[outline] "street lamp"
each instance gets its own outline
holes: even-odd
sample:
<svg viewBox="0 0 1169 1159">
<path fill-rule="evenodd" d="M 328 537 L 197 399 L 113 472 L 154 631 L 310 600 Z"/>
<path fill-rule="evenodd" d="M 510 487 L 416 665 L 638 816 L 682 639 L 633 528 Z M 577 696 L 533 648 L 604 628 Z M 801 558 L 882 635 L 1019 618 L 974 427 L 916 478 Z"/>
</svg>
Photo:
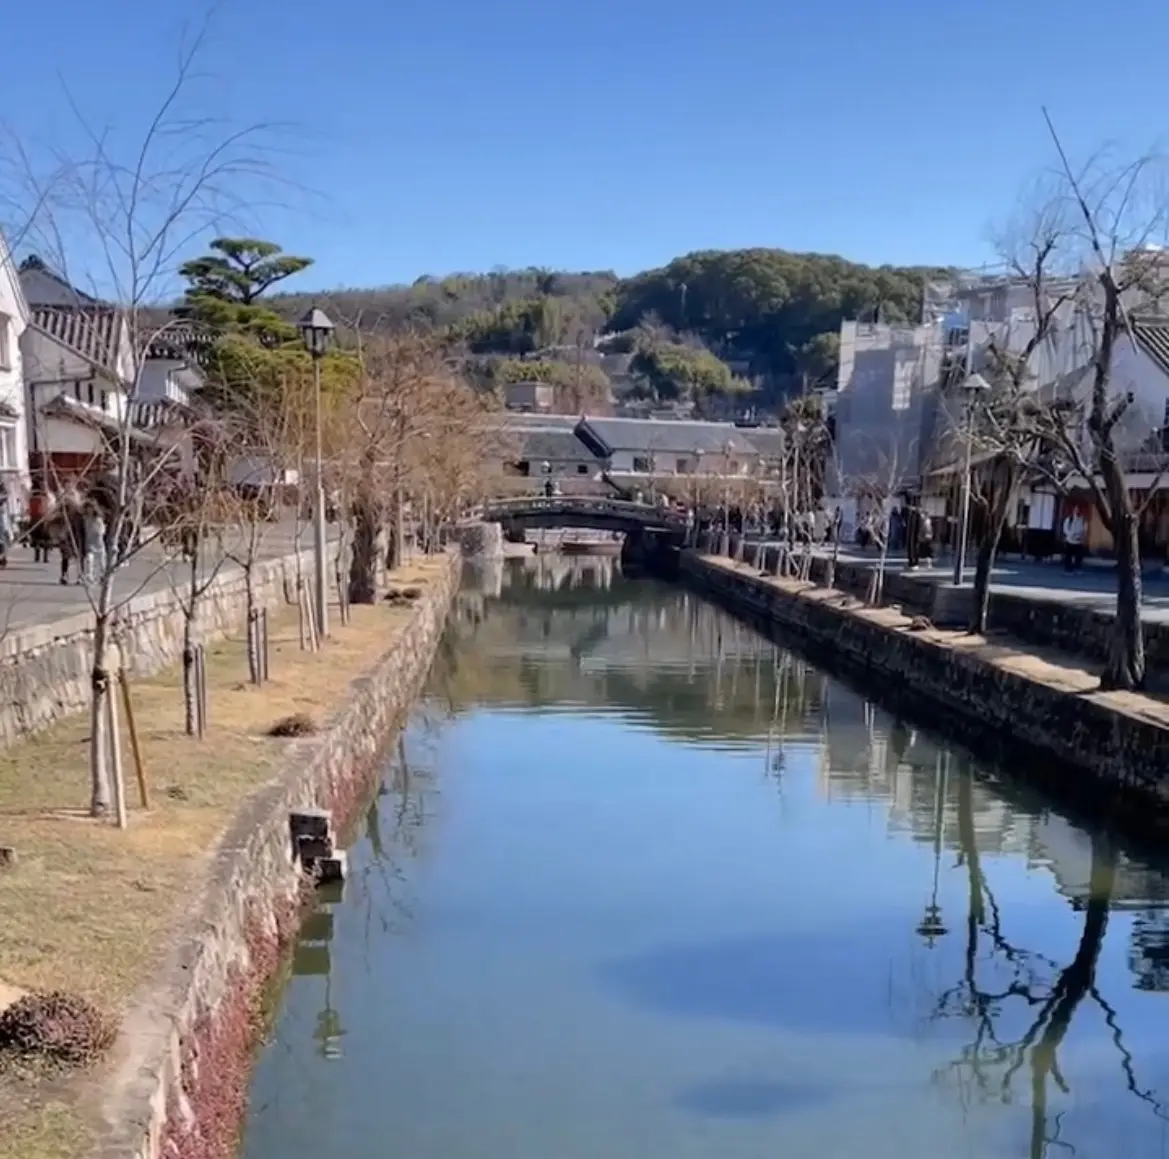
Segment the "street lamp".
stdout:
<svg viewBox="0 0 1169 1159">
<path fill-rule="evenodd" d="M 321 361 L 330 343 L 335 327 L 322 310 L 314 306 L 299 320 L 298 327 L 306 349 L 312 358 L 314 378 L 315 431 L 315 453 L 314 546 L 315 604 L 318 635 L 322 639 L 328 636 L 328 609 L 326 571 L 326 518 L 323 470 L 321 406 Z"/>
<path fill-rule="evenodd" d="M 974 406 L 978 397 L 991 389 L 986 379 L 978 373 L 970 373 L 964 380 L 960 387 L 966 399 L 965 412 L 966 445 L 961 497 L 960 518 L 954 565 L 953 584 L 960 585 L 963 581 L 969 521 L 972 463 L 973 423 Z"/>
</svg>

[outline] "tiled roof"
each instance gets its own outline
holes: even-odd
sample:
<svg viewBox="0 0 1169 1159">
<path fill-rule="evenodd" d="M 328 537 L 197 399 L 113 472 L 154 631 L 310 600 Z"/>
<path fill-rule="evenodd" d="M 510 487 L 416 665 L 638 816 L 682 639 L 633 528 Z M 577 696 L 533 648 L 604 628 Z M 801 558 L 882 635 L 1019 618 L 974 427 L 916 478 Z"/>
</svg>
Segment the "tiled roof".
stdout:
<svg viewBox="0 0 1169 1159">
<path fill-rule="evenodd" d="M 530 429 L 518 435 L 519 446 L 514 456 L 515 460 L 546 460 L 586 462 L 595 458 L 587 447 L 576 436 L 571 430 L 545 428 L 547 429 Z"/>
<path fill-rule="evenodd" d="M 114 309 L 79 310 L 57 307 L 37 306 L 32 311 L 31 321 L 34 326 L 99 368 L 112 372 L 116 371 L 119 338 L 122 332 L 122 316 Z"/>
<path fill-rule="evenodd" d="M 520 412 L 506 412 L 498 416 L 498 424 L 501 429 L 509 430 L 538 429 L 554 429 L 571 431 L 577 425 L 578 417 L 574 415 L 549 414 Z"/>
<path fill-rule="evenodd" d="M 733 454 L 754 454 L 755 450 L 746 433 L 730 424 L 706 422 L 589 417 L 585 420 L 589 428 L 606 444 L 614 450 L 630 450 L 686 454 L 700 450 L 705 454 L 721 454 L 728 451 Z"/>
<path fill-rule="evenodd" d="M 751 427 L 741 431 L 742 435 L 748 439 L 760 456 L 770 459 L 779 459 L 783 454 L 786 440 L 784 432 L 780 427 Z"/>
<path fill-rule="evenodd" d="M 1134 321 L 1132 326 L 1134 336 L 1139 345 L 1159 367 L 1163 372 L 1169 375 L 1169 323 L 1163 321 L 1154 323 L 1148 322 Z"/>
<path fill-rule="evenodd" d="M 133 441 L 149 441 L 148 436 L 133 427 L 126 427 L 115 417 L 90 404 L 85 403 L 61 392 L 45 403 L 39 409 L 42 414 L 69 419 L 89 427 L 105 431 L 113 435 L 128 435 Z"/>
<path fill-rule="evenodd" d="M 162 330 L 152 330 L 146 335 L 144 344 L 148 358 L 175 360 L 190 359 L 197 362 L 204 358 L 214 344 L 215 334 L 207 328 L 195 324 L 183 322 L 175 324 L 167 324 Z"/>
</svg>

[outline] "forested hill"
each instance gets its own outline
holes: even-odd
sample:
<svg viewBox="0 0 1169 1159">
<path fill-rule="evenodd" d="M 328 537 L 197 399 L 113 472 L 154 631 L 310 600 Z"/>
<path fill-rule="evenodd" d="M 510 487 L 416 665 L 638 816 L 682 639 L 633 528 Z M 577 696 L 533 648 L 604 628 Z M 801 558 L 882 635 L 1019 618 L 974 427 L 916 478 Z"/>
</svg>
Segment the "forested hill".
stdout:
<svg viewBox="0 0 1169 1159">
<path fill-rule="evenodd" d="M 390 329 L 411 325 L 437 329 L 477 354 L 526 355 L 545 348 L 582 343 L 603 332 L 639 332 L 703 347 L 741 372 L 788 390 L 791 380 L 819 381 L 834 372 L 840 320 L 857 317 L 909 322 L 919 317 L 924 279 L 946 273 L 934 268 L 868 267 L 836 256 L 758 249 L 697 252 L 676 259 L 666 266 L 621 280 L 609 272 L 575 273 L 533 269 L 421 279 L 409 286 L 342 290 L 327 294 L 281 294 L 267 299 L 278 312 L 291 317 L 318 300 L 349 322 L 361 315 L 364 323 Z"/>
<path fill-rule="evenodd" d="M 509 307 L 545 299 L 558 299 L 588 329 L 601 330 L 613 305 L 611 296 L 620 281 L 614 272 L 563 272 L 531 268 L 519 270 L 499 270 L 484 274 L 455 274 L 440 278 L 424 276 L 410 284 L 366 289 L 348 288 L 321 293 L 280 293 L 269 296 L 271 306 L 288 317 L 326 299 L 343 319 L 354 322 L 360 315 L 364 324 L 389 329 L 411 326 L 440 329 L 459 324 L 476 315 L 488 315 Z"/>
</svg>

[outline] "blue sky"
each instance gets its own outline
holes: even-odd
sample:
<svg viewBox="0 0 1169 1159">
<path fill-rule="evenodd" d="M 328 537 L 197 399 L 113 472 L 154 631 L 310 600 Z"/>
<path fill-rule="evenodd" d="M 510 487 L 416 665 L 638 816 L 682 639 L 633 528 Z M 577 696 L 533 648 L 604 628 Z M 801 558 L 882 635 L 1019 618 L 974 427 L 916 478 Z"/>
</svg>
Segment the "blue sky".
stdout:
<svg viewBox="0 0 1169 1159">
<path fill-rule="evenodd" d="M 792 0 L 596 0 L 582 4 L 501 0 L 220 0 L 183 111 L 244 122 L 293 122 L 279 139 L 284 187 L 275 206 L 257 209 L 248 227 L 318 261 L 303 288 L 406 282 L 422 274 L 526 265 L 635 271 L 694 249 L 764 245 L 833 252 L 866 262 L 980 262 L 988 259 L 987 228 L 1009 214 L 1021 184 L 1053 158 L 1039 110 L 1046 102 L 1077 157 L 1111 140 L 1138 152 L 1163 143 L 1169 128 L 1161 76 L 1169 51 L 1169 5 L 1163 0 L 1123 0 L 1107 9 L 1086 0 L 984 0 L 975 6 L 897 0 L 797 3 Z M 0 114 L 38 156 L 52 145 L 73 156 L 80 145 L 64 82 L 93 126 L 113 126 L 120 149 L 137 138 L 171 80 L 182 28 L 197 26 L 207 10 L 178 0 L 58 0 L 7 6 L 8 47 L 0 77 Z"/>
</svg>

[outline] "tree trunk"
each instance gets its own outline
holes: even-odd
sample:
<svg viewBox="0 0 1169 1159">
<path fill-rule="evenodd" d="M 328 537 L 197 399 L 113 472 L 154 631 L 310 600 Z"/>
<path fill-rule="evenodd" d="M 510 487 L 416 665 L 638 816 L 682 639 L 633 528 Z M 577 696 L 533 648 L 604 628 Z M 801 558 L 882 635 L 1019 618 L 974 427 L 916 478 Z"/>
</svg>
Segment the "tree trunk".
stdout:
<svg viewBox="0 0 1169 1159">
<path fill-rule="evenodd" d="M 250 682 L 257 685 L 261 684 L 261 676 L 258 633 L 259 627 L 259 613 L 256 603 L 254 579 L 254 562 L 250 558 L 244 565 L 245 598 L 247 633 L 246 647 Z"/>
<path fill-rule="evenodd" d="M 1138 520 L 1125 495 L 1125 509 L 1114 516 L 1113 530 L 1117 567 L 1117 601 L 1110 657 L 1101 681 L 1101 687 L 1108 689 L 1140 689 L 1144 687 L 1146 676 L 1145 650 L 1141 617 L 1142 591 L 1141 561 L 1138 538 Z"/>
<path fill-rule="evenodd" d="M 108 813 L 111 802 L 111 791 L 107 761 L 107 717 L 106 700 L 110 693 L 110 675 L 104 664 L 108 634 L 108 616 L 99 614 L 95 617 L 94 636 L 94 660 L 91 672 L 91 706 L 89 763 L 91 780 L 91 816 L 102 817 Z"/>
<path fill-rule="evenodd" d="M 194 639 L 195 620 L 199 595 L 199 578 L 198 571 L 199 561 L 198 538 L 189 541 L 190 549 L 187 559 L 189 568 L 187 600 L 183 604 L 183 647 L 182 656 L 185 734 L 190 737 L 196 735 L 197 715 L 197 694 L 194 667 L 195 660 Z"/>
<path fill-rule="evenodd" d="M 878 606 L 883 600 L 883 588 L 888 552 L 889 526 L 886 520 L 880 548 L 880 553 L 877 567 L 872 571 L 867 595 L 867 603 L 872 606 Z"/>
<path fill-rule="evenodd" d="M 396 488 L 394 496 L 393 525 L 391 531 L 391 570 L 401 566 L 404 561 L 405 529 L 405 499 L 401 488 Z"/>
<path fill-rule="evenodd" d="M 1015 503 L 1021 478 L 1021 470 L 1011 463 L 1007 469 L 1001 490 L 997 492 L 993 503 L 987 513 L 987 524 L 986 531 L 979 544 L 973 583 L 971 611 L 968 629 L 970 635 L 980 635 L 985 633 L 989 608 L 990 582 L 995 559 L 1008 516 Z"/>
<path fill-rule="evenodd" d="M 378 521 L 376 509 L 365 500 L 361 499 L 354 502 L 354 524 L 349 581 L 349 601 L 355 604 L 372 604 L 376 601 L 378 558 L 377 543 Z"/>
<path fill-rule="evenodd" d="M 197 708 L 196 703 L 195 656 L 193 637 L 193 617 L 185 612 L 184 619 L 182 661 L 184 712 L 184 732 L 189 737 L 196 735 L 196 721 Z"/>
</svg>

